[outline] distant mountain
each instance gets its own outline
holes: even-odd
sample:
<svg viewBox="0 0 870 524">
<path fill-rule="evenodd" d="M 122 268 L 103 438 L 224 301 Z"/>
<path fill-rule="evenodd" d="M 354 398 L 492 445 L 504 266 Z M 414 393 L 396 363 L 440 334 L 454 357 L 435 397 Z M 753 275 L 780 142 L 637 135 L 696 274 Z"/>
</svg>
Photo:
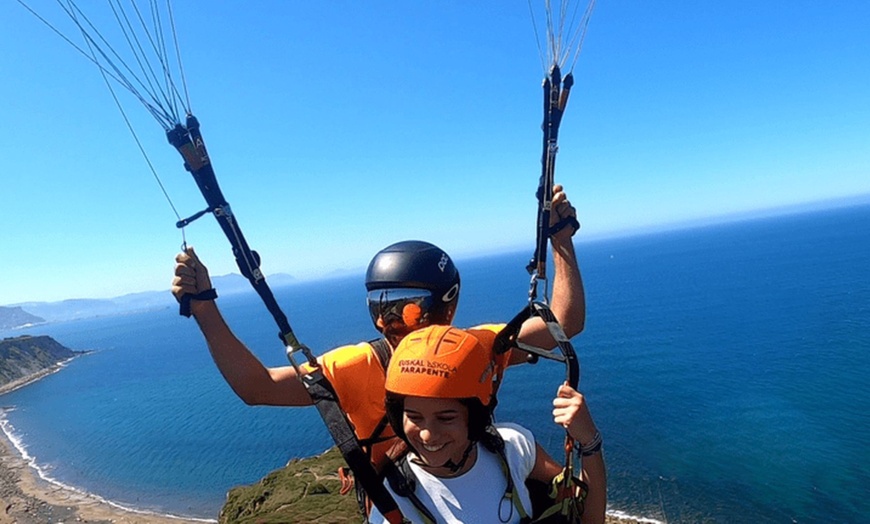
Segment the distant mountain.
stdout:
<svg viewBox="0 0 870 524">
<path fill-rule="evenodd" d="M 297 283 L 298 279 L 290 274 L 282 273 L 277 273 L 275 274 L 269 275 L 266 277 L 268 282 L 270 286 L 278 287 L 290 284 Z"/>
<path fill-rule="evenodd" d="M 231 273 L 224 275 L 211 277 L 212 285 L 217 291 L 219 296 L 224 296 L 242 292 L 251 292 L 252 288 L 250 282 L 240 274 Z M 270 287 L 276 288 L 285 285 L 297 282 L 297 279 L 289 274 L 281 273 L 266 276 L 266 280 Z"/>
<path fill-rule="evenodd" d="M 232 273 L 225 275 L 211 277 L 212 284 L 213 288 L 217 291 L 219 296 L 224 296 L 250 290 L 251 286 L 246 278 L 239 274 Z"/>
<path fill-rule="evenodd" d="M 149 292 L 137 293 L 109 299 L 72 299 L 55 302 L 32 302 L 16 304 L 20 309 L 43 318 L 48 322 L 60 322 L 78 319 L 115 315 L 166 308 L 174 306 L 175 300 L 169 292 Z"/>
<path fill-rule="evenodd" d="M 49 336 L 22 336 L 20 337 L 8 338 L 0 340 L 0 386 L 19 379 L 33 375 L 48 369 L 58 363 L 80 354 L 63 346 Z"/>
<path fill-rule="evenodd" d="M 0 307 L 0 329 L 9 329 L 27 325 L 44 323 L 45 319 L 27 312 L 20 307 Z"/>
<path fill-rule="evenodd" d="M 108 299 L 71 299 L 55 302 L 29 302 L 14 304 L 8 307 L 0 307 L 0 329 L 13 329 L 31 324 L 50 322 L 60 322 L 94 317 L 109 316 L 178 307 L 175 299 L 168 289 L 161 291 L 150 291 L 133 293 Z M 218 292 L 219 296 L 226 296 L 242 292 L 251 292 L 252 288 L 248 280 L 239 274 L 230 274 L 212 277 L 212 284 Z M 282 273 L 267 276 L 267 282 L 274 288 L 298 282 L 293 276 Z"/>
</svg>

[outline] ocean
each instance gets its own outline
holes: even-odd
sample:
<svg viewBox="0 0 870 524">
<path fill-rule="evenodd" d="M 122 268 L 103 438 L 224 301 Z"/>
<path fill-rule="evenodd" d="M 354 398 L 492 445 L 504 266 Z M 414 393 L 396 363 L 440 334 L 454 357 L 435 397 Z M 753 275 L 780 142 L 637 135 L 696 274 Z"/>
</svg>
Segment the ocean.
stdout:
<svg viewBox="0 0 870 524">
<path fill-rule="evenodd" d="M 870 514 L 870 205 L 858 205 L 592 241 L 577 240 L 588 308 L 586 331 L 572 339 L 581 361 L 581 386 L 605 440 L 610 510 L 665 522 L 866 522 Z M 94 350 L 46 378 L 2 397 L 3 426 L 44 477 L 127 507 L 214 520 L 230 487 L 254 482 L 293 458 L 314 455 L 330 446 L 330 439 L 314 408 L 247 407 L 237 399 L 216 370 L 194 321 L 179 316 L 170 293 L 164 310 L 40 326 L 1 334 L 48 334 L 75 350 Z M 362 275 L 294 284 L 274 290 L 301 340 L 320 353 L 338 345 L 376 337 L 365 309 Z M 524 270 L 530 251 L 457 261 L 464 282 L 456 325 L 508 320 L 525 305 L 529 279 Z M 500 393 L 498 417 L 532 427 L 542 444 L 558 457 L 563 434 L 550 419 L 550 402 L 565 372 L 554 361 L 509 369 Z M 253 293 L 221 297 L 218 302 L 233 329 L 268 366 L 286 363 L 275 325 Z"/>
</svg>

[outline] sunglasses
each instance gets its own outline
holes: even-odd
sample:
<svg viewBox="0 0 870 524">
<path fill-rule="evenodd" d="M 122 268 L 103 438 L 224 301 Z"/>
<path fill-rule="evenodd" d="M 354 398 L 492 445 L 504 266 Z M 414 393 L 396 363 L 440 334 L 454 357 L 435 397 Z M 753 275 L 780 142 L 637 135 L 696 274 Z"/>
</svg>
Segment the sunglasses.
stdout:
<svg viewBox="0 0 870 524">
<path fill-rule="evenodd" d="M 369 291 L 367 295 L 367 303 L 371 317 L 377 326 L 382 329 L 398 321 L 409 327 L 414 327 L 424 321 L 433 303 L 432 294 L 429 290 L 410 288 L 389 288 Z"/>
</svg>

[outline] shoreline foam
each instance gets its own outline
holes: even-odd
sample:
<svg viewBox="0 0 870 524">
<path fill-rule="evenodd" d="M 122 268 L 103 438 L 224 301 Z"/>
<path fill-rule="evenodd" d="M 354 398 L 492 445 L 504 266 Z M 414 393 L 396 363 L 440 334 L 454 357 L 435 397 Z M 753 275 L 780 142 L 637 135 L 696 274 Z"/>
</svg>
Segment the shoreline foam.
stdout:
<svg viewBox="0 0 870 524">
<path fill-rule="evenodd" d="M 215 522 L 217 520 L 161 514 L 129 507 L 67 485 L 49 477 L 28 453 L 22 440 L 13 433 L 4 414 L 15 407 L 6 407 L 0 414 L 0 493 L 0 507 L 6 509 L 0 515 L 0 524 L 38 524 L 69 521 L 98 524 L 106 523 L 123 524 L 198 524 Z M 0 396 L 18 389 L 59 371 L 70 361 L 73 357 L 49 368 L 0 386 Z"/>
<path fill-rule="evenodd" d="M 50 367 L 29 375 L 14 380 L 0 386 L 0 396 L 11 392 L 21 388 L 59 371 L 68 363 L 76 357 L 71 357 Z"/>
<path fill-rule="evenodd" d="M 0 438 L 0 505 L 6 509 L 0 516 L 0 524 L 21 524 L 72 521 L 90 523 L 145 524 L 197 524 L 214 521 L 155 514 L 124 507 L 102 498 L 59 483 L 41 478 L 33 467 L 33 461 L 18 454 L 19 448 L 9 438 L 4 426 L 3 434 Z"/>
<path fill-rule="evenodd" d="M 46 522 L 57 522 L 72 521 L 90 524 L 193 524 L 214 523 L 218 520 L 164 514 L 128 507 L 53 479 L 39 466 L 34 457 L 30 456 L 23 441 L 13 432 L 5 413 L 16 408 L 10 406 L 0 408 L 0 504 L 5 510 L 0 516 L 0 524 L 42 524 Z M 59 371 L 76 356 L 44 370 L 0 386 L 0 396 L 18 389 Z M 621 511 L 607 509 L 607 524 L 665 524 L 659 520 L 629 515 Z"/>
</svg>

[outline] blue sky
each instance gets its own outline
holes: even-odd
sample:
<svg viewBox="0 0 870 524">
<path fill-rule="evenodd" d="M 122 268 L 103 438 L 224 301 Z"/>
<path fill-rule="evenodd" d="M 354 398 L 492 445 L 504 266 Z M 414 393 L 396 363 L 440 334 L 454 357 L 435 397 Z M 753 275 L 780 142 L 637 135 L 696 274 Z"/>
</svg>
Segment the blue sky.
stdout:
<svg viewBox="0 0 870 524">
<path fill-rule="evenodd" d="M 536 180 L 539 176 L 542 68 L 526 1 L 438 2 L 225 2 L 176 2 L 175 15 L 193 111 L 198 116 L 221 185 L 251 245 L 262 254 L 264 271 L 308 277 L 365 266 L 376 250 L 395 241 L 416 237 L 437 243 L 458 258 L 533 246 Z M 574 74 L 577 80 L 562 127 L 556 176 L 578 209 L 583 228 L 578 241 L 640 229 L 762 209 L 870 194 L 870 3 L 790 1 L 654 2 L 599 0 Z M 0 304 L 82 297 L 105 297 L 168 287 L 181 238 L 172 213 L 96 70 L 14 1 L 0 4 L 0 116 L 0 205 L 3 211 Z M 160 126 L 128 98 L 123 104 L 179 213 L 187 217 L 205 205 Z M 229 247 L 213 219 L 205 217 L 187 229 L 187 236 L 215 275 L 235 271 Z M 57 12 L 54 2 L 31 0 L 30 5 L 45 15 Z"/>
</svg>

